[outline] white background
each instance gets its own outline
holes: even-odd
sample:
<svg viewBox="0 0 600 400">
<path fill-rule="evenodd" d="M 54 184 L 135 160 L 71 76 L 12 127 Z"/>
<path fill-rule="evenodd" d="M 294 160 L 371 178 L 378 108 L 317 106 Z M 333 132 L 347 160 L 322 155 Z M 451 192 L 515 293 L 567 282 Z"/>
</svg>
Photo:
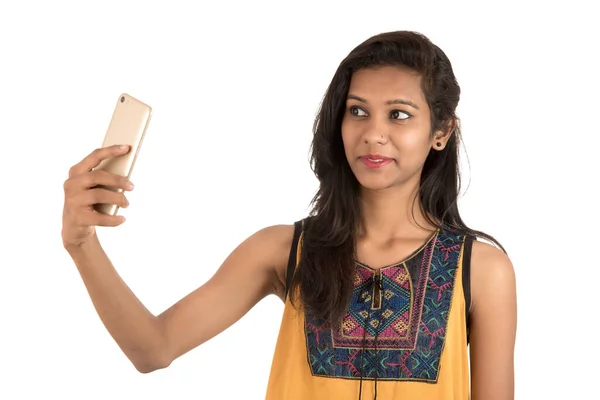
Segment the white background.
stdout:
<svg viewBox="0 0 600 400">
<path fill-rule="evenodd" d="M 305 216 L 317 184 L 307 162 L 312 123 L 322 96 L 339 62 L 351 49 L 370 36 L 387 30 L 410 29 L 424 33 L 449 55 L 463 93 L 459 108 L 464 133 L 462 214 L 469 226 L 491 233 L 505 245 L 514 264 L 518 278 L 519 320 L 516 356 L 516 399 L 597 399 L 598 358 L 597 309 L 599 272 L 597 199 L 599 130 L 597 15 L 583 2 L 525 2 L 516 7 L 505 1 L 492 5 L 436 4 L 416 1 L 268 2 L 208 2 L 202 7 L 192 2 L 65 2 L 2 2 L 0 8 L 0 193 L 0 308 L 0 399 L 263 399 L 283 306 L 276 297 L 268 297 L 230 329 L 173 363 L 168 369 L 142 376 L 122 354 L 97 317 L 78 274 L 61 242 L 62 185 L 69 168 L 101 143 L 119 93 L 126 92 L 153 106 L 153 118 L 131 180 L 136 184 L 124 227 L 100 230 L 102 244 L 123 277 L 148 308 L 157 314 L 210 278 L 230 251 L 244 238 L 266 225 L 292 222 Z"/>
</svg>

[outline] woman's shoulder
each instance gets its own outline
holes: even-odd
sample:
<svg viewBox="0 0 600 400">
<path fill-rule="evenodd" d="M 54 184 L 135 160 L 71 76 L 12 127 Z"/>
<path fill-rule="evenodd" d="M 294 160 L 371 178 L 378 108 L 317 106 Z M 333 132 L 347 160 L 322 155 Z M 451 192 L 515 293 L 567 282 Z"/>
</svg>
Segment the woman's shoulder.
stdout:
<svg viewBox="0 0 600 400">
<path fill-rule="evenodd" d="M 512 261 L 506 253 L 496 246 L 479 240 L 474 240 L 472 245 L 471 264 L 471 268 L 472 274 L 483 275 L 483 279 L 494 277 L 499 277 L 513 274 L 514 272 Z"/>
<path fill-rule="evenodd" d="M 472 246 L 470 268 L 471 287 L 472 299 L 472 307 L 476 308 L 478 304 L 492 299 L 490 296 L 495 296 L 497 301 L 503 298 L 508 298 L 514 296 L 516 283 L 515 273 L 512 261 L 506 253 L 494 245 L 478 240 L 474 240 Z"/>
<path fill-rule="evenodd" d="M 252 235 L 257 249 L 268 254 L 272 255 L 274 260 L 279 261 L 273 264 L 279 265 L 284 257 L 287 261 L 287 257 L 291 247 L 294 236 L 294 224 L 279 224 L 277 225 L 272 225 L 262 228 Z"/>
<path fill-rule="evenodd" d="M 265 259 L 269 260 L 269 268 L 273 273 L 275 294 L 280 297 L 284 296 L 285 291 L 286 271 L 290 252 L 294 238 L 294 232 L 295 228 L 294 224 L 278 224 L 264 227 L 252 235 L 254 244 L 254 250 L 262 252 Z"/>
</svg>

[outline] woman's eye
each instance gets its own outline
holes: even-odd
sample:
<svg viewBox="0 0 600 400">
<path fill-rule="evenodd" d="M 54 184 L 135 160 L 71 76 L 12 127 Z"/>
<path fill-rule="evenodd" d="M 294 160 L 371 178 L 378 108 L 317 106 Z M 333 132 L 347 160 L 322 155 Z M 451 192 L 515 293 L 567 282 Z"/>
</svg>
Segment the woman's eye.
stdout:
<svg viewBox="0 0 600 400">
<path fill-rule="evenodd" d="M 406 112 L 399 110 L 395 110 L 390 113 L 391 118 L 399 120 L 405 120 L 410 118 L 412 116 Z"/>
<path fill-rule="evenodd" d="M 360 108 L 355 106 L 351 106 L 349 110 L 352 115 L 357 116 L 365 116 L 366 114 L 366 112 Z"/>
</svg>

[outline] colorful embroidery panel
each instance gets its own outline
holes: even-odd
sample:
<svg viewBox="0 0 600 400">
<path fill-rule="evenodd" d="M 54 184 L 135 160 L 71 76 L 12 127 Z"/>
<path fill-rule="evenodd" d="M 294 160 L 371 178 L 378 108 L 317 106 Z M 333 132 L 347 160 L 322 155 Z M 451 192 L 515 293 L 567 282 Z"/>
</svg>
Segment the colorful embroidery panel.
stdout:
<svg viewBox="0 0 600 400">
<path fill-rule="evenodd" d="M 414 256 L 403 263 L 381 269 L 381 282 L 377 291 L 376 270 L 357 264 L 354 291 L 350 307 L 340 326 L 335 329 L 323 329 L 323 322 L 306 315 L 305 330 L 310 368 L 313 375 L 336 378 L 394 380 L 409 380 L 431 382 L 437 381 L 456 275 L 462 245 L 463 237 L 441 232 L 435 236 Z"/>
</svg>

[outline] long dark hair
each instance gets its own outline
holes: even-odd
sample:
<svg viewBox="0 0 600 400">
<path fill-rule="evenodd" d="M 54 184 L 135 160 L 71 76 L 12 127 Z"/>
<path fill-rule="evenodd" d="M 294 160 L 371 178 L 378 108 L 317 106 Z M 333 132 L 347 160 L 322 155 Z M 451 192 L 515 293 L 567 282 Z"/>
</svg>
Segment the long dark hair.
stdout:
<svg viewBox="0 0 600 400">
<path fill-rule="evenodd" d="M 354 72 L 363 68 L 386 66 L 404 66 L 418 72 L 421 77 L 421 87 L 431 111 L 431 134 L 448 126 L 456 120 L 455 128 L 444 151 L 431 150 L 425 162 L 420 181 L 419 196 L 422 212 L 431 224 L 438 227 L 442 224 L 456 229 L 463 234 L 484 238 L 504 249 L 492 236 L 468 228 L 462 220 L 457 207 L 457 201 L 460 190 L 459 155 L 460 131 L 459 121 L 455 113 L 460 97 L 460 90 L 449 60 L 443 51 L 422 34 L 410 31 L 399 31 L 380 34 L 370 38 L 355 48 L 340 64 L 326 92 L 314 124 L 314 136 L 311 147 L 311 166 L 321 185 L 312 201 L 312 210 L 306 221 L 302 244 L 301 257 L 289 291 L 292 303 L 297 305 L 298 297 L 305 310 L 314 316 L 330 323 L 338 323 L 344 314 L 352 295 L 355 263 L 355 238 L 361 214 L 358 193 L 359 183 L 351 170 L 346 157 L 342 140 L 341 129 L 351 77 Z"/>
</svg>

